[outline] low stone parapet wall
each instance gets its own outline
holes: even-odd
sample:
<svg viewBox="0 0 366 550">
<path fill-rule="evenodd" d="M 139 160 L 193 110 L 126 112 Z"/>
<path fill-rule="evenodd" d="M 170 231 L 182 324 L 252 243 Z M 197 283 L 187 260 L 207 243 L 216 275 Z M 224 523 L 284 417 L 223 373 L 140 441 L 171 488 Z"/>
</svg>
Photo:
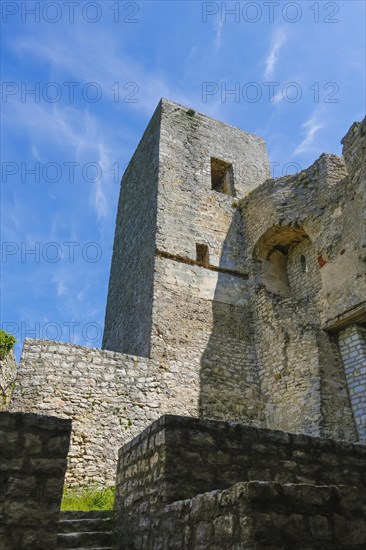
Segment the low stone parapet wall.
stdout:
<svg viewBox="0 0 366 550">
<path fill-rule="evenodd" d="M 352 487 L 319 486 L 300 484 L 278 484 L 271 482 L 252 481 L 247 483 L 239 483 L 226 490 L 211 492 L 199 495 L 189 500 L 179 501 L 165 506 L 157 517 L 152 518 L 151 522 L 141 522 L 132 542 L 120 540 L 120 549 L 133 548 L 137 550 L 173 549 L 186 550 L 198 549 L 223 550 L 265 550 L 307 550 L 311 549 L 332 550 L 360 550 L 366 546 L 366 535 L 365 496 L 358 488 Z"/>
<path fill-rule="evenodd" d="M 152 424 L 135 439 L 121 448 L 119 456 L 116 506 L 119 525 L 123 525 L 123 537 L 129 540 L 133 539 L 133 532 L 140 530 L 136 526 L 151 522 L 155 516 L 166 505 L 178 501 L 192 498 L 199 494 L 215 490 L 224 490 L 239 482 L 254 481 L 272 481 L 283 484 L 291 483 L 317 485 L 346 485 L 366 488 L 366 446 L 338 442 L 331 440 L 258 428 L 239 424 L 167 415 Z"/>
<path fill-rule="evenodd" d="M 71 428 L 71 421 L 58 418 L 33 414 L 0 412 L 0 444 L 1 448 L 0 475 L 0 545 L 2 550 L 51 550 L 56 548 L 57 526 L 67 461 Z"/>
<path fill-rule="evenodd" d="M 20 411 L 54 415 L 72 420 L 72 434 L 66 478 L 68 486 L 96 485 L 100 486 L 114 485 L 118 451 L 122 445 L 135 437 L 152 422 L 164 413 L 197 415 L 199 394 L 199 376 L 196 364 L 184 367 L 180 362 L 165 362 L 108 351 L 47 340 L 27 339 L 24 344 L 19 371 L 9 410 L 13 412 Z"/>
</svg>

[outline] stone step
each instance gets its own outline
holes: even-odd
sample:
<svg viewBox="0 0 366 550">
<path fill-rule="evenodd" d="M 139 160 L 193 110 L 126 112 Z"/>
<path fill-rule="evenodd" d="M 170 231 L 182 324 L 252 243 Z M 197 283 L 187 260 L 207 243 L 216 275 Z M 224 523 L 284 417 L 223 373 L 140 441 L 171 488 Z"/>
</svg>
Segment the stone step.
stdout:
<svg viewBox="0 0 366 550">
<path fill-rule="evenodd" d="M 112 530 L 112 524 L 110 518 L 94 518 L 86 519 L 82 518 L 80 519 L 60 519 L 58 525 L 58 533 L 61 534 L 74 533 L 91 532 L 104 532 Z"/>
<path fill-rule="evenodd" d="M 74 549 L 87 548 L 94 549 L 104 547 L 110 547 L 112 542 L 112 536 L 111 532 L 89 531 L 91 532 L 63 533 L 59 533 L 57 539 L 57 549 Z"/>
<path fill-rule="evenodd" d="M 113 511 L 111 510 L 93 510 L 89 511 L 60 511 L 60 520 L 69 519 L 67 520 L 76 519 L 93 519 L 97 518 L 104 519 L 111 518 Z"/>
<path fill-rule="evenodd" d="M 91 549 L 96 550 L 107 550 L 112 548 L 112 511 L 102 511 L 94 510 L 86 512 L 76 511 L 61 512 L 59 519 L 57 546 L 58 549 L 79 550 Z"/>
</svg>

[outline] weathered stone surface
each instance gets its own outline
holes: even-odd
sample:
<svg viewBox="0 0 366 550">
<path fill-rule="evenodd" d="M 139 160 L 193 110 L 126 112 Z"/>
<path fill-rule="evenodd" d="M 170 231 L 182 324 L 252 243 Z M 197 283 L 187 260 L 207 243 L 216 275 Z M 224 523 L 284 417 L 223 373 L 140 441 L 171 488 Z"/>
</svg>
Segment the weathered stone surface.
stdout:
<svg viewBox="0 0 366 550">
<path fill-rule="evenodd" d="M 152 360 L 101 350 L 43 340 L 27 340 L 24 345 L 19 373 L 19 378 L 10 407 L 11 412 L 21 409 L 25 412 L 40 412 L 44 414 L 55 414 L 59 417 L 73 420 L 72 433 L 66 478 L 67 483 L 72 486 L 90 484 L 114 484 L 118 450 L 122 444 L 133 438 L 164 412 L 197 416 L 198 408 L 199 379 L 194 365 L 178 362 Z M 63 438 L 51 433 L 47 445 L 48 453 L 56 456 L 64 445 Z M 27 441 L 29 455 L 36 453 L 39 443 L 38 435 Z"/>
<path fill-rule="evenodd" d="M 338 346 L 338 331 L 351 323 L 356 312 L 358 322 L 366 324 L 366 310 L 362 314 L 366 293 L 366 267 L 365 242 L 366 230 L 365 122 L 355 125 L 343 140 L 345 160 L 334 155 L 322 155 L 312 166 L 296 175 L 268 181 L 253 191 L 241 203 L 247 259 L 250 272 L 257 361 L 266 426 L 286 430 L 292 430 L 350 440 L 363 437 L 363 431 L 355 421 L 355 415 L 364 415 L 365 410 L 353 401 L 351 407 L 348 392 L 356 377 L 345 377 L 344 366 Z M 359 350 L 359 362 L 366 363 L 366 356 Z"/>
<path fill-rule="evenodd" d="M 0 537 L 2 550 L 51 550 L 56 548 L 57 526 L 66 468 L 66 458 L 69 446 L 71 422 L 63 419 L 32 414 L 0 412 L 0 459 Z M 58 441 L 57 447 L 50 448 L 49 441 Z"/>
<path fill-rule="evenodd" d="M 346 377 L 350 399 L 360 440 L 366 443 L 366 327 L 354 323 L 339 333 L 339 340 L 340 350 L 345 368 Z"/>
<path fill-rule="evenodd" d="M 118 211 L 103 344 L 104 348 L 165 361 L 179 361 L 178 367 L 180 371 L 189 364 L 200 377 L 199 414 L 207 417 L 233 419 L 261 424 L 259 382 L 255 362 L 246 260 L 244 254 L 243 226 L 236 200 L 264 181 L 269 175 L 269 166 L 264 141 L 257 137 L 166 100 L 162 99 L 123 177 Z M 233 192 L 229 194 L 212 189 L 211 161 L 214 157 L 232 165 L 233 175 Z M 196 248 L 200 246 L 207 247 L 207 261 L 204 266 L 198 259 Z M 240 394 L 242 399 L 232 399 Z"/>
<path fill-rule="evenodd" d="M 343 159 L 326 153 L 300 173 L 270 181 L 264 140 L 163 99 L 153 116 L 123 177 L 119 202 L 103 346 L 116 351 L 96 350 L 53 342 L 28 340 L 25 344 L 11 409 L 55 414 L 74 419 L 74 424 L 67 479 L 69 484 L 113 483 L 117 448 L 135 436 L 161 414 L 170 413 L 237 422 L 353 442 L 365 440 L 366 404 L 365 398 L 366 254 L 366 120 L 353 125 L 343 140 Z M 350 328 L 357 333 L 357 344 L 349 334 Z M 295 468 L 293 459 L 288 461 L 287 469 Z M 199 462 L 198 450 L 191 454 Z M 328 456 L 330 466 L 337 459 Z"/>
<path fill-rule="evenodd" d="M 234 493 L 222 493 L 216 504 L 207 493 L 213 490 L 225 490 L 240 481 L 259 480 L 289 485 L 286 494 L 290 496 L 281 509 L 281 490 L 268 483 L 253 485 L 252 492 L 264 507 L 257 506 L 254 516 L 249 518 L 255 527 L 258 523 L 257 536 L 270 543 L 270 533 L 275 527 L 277 514 L 283 514 L 289 539 L 294 542 L 302 529 L 310 540 L 327 536 L 330 531 L 334 534 L 333 526 L 316 517 L 310 527 L 304 515 L 309 515 L 309 505 L 314 516 L 326 515 L 333 489 L 318 491 L 317 485 L 350 485 L 349 490 L 344 489 L 342 517 L 357 509 L 359 513 L 362 508 L 352 486 L 358 487 L 361 494 L 366 485 L 366 447 L 306 436 L 256 428 L 239 424 L 170 416 L 162 417 L 120 450 L 117 481 L 116 511 L 118 519 L 117 527 L 123 548 L 129 548 L 141 526 L 146 525 L 148 545 L 155 525 L 162 537 L 168 535 L 159 528 L 160 516 L 165 505 L 173 505 L 164 517 L 175 525 L 175 508 L 172 503 L 195 497 L 189 506 L 189 516 L 195 524 L 196 549 L 202 543 L 203 532 L 219 546 L 220 539 L 228 541 L 244 518 L 230 516 L 224 509 Z M 276 543 L 281 544 L 280 526 Z M 243 543 L 247 541 L 241 533 L 239 540 Z M 220 513 L 215 511 L 219 505 L 223 507 Z M 275 506 L 271 511 L 270 502 L 275 501 Z M 231 517 L 226 522 L 220 515 Z M 245 527 L 251 534 L 254 527 Z M 206 548 L 212 547 L 206 540 Z"/>
<path fill-rule="evenodd" d="M 7 411 L 13 391 L 14 385 L 17 375 L 17 365 L 13 350 L 6 354 L 6 356 L 2 358 L 0 356 L 0 411 Z"/>
</svg>

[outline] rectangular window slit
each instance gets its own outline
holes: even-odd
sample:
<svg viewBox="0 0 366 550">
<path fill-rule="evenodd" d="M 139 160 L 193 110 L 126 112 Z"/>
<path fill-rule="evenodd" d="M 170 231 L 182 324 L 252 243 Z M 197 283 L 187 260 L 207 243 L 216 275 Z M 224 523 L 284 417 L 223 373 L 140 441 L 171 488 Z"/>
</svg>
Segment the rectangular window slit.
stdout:
<svg viewBox="0 0 366 550">
<path fill-rule="evenodd" d="M 215 158 L 211 158 L 211 182 L 212 190 L 229 195 L 235 196 L 233 169 L 232 164 L 226 162 Z"/>
<path fill-rule="evenodd" d="M 208 245 L 202 244 L 198 244 L 197 242 L 196 247 L 196 260 L 198 265 L 204 267 L 208 268 L 209 266 L 209 252 Z"/>
</svg>

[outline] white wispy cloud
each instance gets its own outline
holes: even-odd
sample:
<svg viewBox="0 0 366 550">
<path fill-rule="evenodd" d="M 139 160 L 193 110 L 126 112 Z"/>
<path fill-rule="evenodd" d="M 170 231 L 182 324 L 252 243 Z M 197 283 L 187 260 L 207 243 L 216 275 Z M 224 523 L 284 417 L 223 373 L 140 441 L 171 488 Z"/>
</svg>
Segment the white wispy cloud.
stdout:
<svg viewBox="0 0 366 550">
<path fill-rule="evenodd" d="M 272 36 L 271 44 L 271 48 L 266 58 L 265 65 L 264 80 L 270 80 L 273 76 L 274 71 L 279 58 L 279 54 L 282 47 L 285 42 L 287 37 L 285 31 L 282 29 L 276 29 Z"/>
<path fill-rule="evenodd" d="M 125 108 L 127 96 L 134 91 L 133 98 L 137 100 L 133 107 L 150 116 L 161 97 L 173 98 L 178 102 L 188 105 L 193 105 L 193 99 L 182 92 L 181 88 L 177 84 L 173 83 L 163 74 L 151 69 L 141 62 L 132 61 L 127 49 L 123 51 L 123 45 L 115 41 L 113 36 L 108 37 L 106 33 L 94 28 L 89 30 L 84 29 L 79 33 L 75 30 L 69 39 L 55 40 L 55 36 L 49 35 L 43 36 L 41 45 L 36 36 L 28 36 L 14 44 L 14 50 L 19 56 L 30 55 L 34 60 L 38 58 L 47 63 L 60 74 L 67 74 L 72 75 L 71 80 L 80 84 L 77 89 L 79 93 L 85 83 L 95 82 L 102 91 L 103 99 L 108 99 L 113 103 L 114 109 Z M 221 21 L 216 33 L 216 40 L 221 41 L 221 28 Z M 117 92 L 111 89 L 117 81 L 120 86 L 117 101 L 116 96 Z M 136 87 L 133 91 L 132 86 L 126 90 L 122 87 L 127 83 L 131 83 Z M 99 47 L 103 42 L 103 48 Z"/>
<path fill-rule="evenodd" d="M 197 46 L 192 46 L 187 57 L 187 61 L 189 61 L 196 56 L 198 50 Z"/>
<path fill-rule="evenodd" d="M 223 22 L 221 18 L 221 16 L 216 17 L 214 22 L 215 42 L 215 49 L 218 50 L 220 49 L 221 45 L 222 36 Z"/>
<path fill-rule="evenodd" d="M 282 101 L 283 99 L 283 92 L 284 91 L 280 90 L 278 92 L 274 94 L 273 99 L 273 104 L 276 104 Z"/>
<path fill-rule="evenodd" d="M 56 292 L 58 297 L 65 295 L 67 291 L 67 288 L 64 280 L 60 275 L 57 274 L 53 277 L 52 281 L 56 284 Z"/>
<path fill-rule="evenodd" d="M 82 110 L 67 106 L 62 106 L 43 104 L 33 104 L 31 109 L 26 103 L 18 102 L 14 102 L 12 110 L 8 110 L 4 115 L 4 125 L 11 125 L 16 132 L 21 130 L 29 134 L 32 139 L 32 152 L 41 158 L 40 152 L 42 144 L 56 144 L 60 147 L 64 148 L 68 147 L 74 151 L 76 156 L 92 146 L 92 137 L 88 132 L 95 122 L 86 109 Z"/>
<path fill-rule="evenodd" d="M 97 213 L 98 220 L 99 219 L 107 217 L 109 212 L 108 203 L 103 187 L 103 183 L 104 179 L 103 178 L 96 178 L 94 185 L 92 197 L 94 207 Z M 107 172 L 112 163 L 109 157 L 107 149 L 104 143 L 98 143 L 98 150 L 99 154 L 98 163 L 101 170 L 101 174 L 107 174 Z"/>
<path fill-rule="evenodd" d="M 109 168 L 113 163 L 114 152 L 113 137 L 107 142 L 102 137 L 110 135 L 103 122 L 89 112 L 87 108 L 81 110 L 70 106 L 58 105 L 36 104 L 30 109 L 23 103 L 15 103 L 13 110 L 4 116 L 4 126 L 10 127 L 21 135 L 28 134 L 32 143 L 31 147 L 33 155 L 39 162 L 41 158 L 39 151 L 45 151 L 42 156 L 49 162 L 57 161 L 57 158 L 48 156 L 50 148 L 65 154 L 70 161 L 78 162 L 81 167 L 87 162 L 95 162 L 99 166 L 100 174 L 91 184 L 92 188 L 90 195 L 90 205 L 94 208 L 98 220 L 106 218 L 109 212 L 108 198 L 105 190 L 111 182 L 112 172 Z M 94 174 L 89 174 L 92 180 Z"/>
<path fill-rule="evenodd" d="M 317 114 L 313 114 L 310 119 L 307 120 L 302 126 L 305 132 L 305 136 L 301 142 L 296 148 L 293 155 L 298 155 L 312 150 L 314 142 L 316 135 L 325 125 L 320 122 L 320 118 Z"/>
</svg>

